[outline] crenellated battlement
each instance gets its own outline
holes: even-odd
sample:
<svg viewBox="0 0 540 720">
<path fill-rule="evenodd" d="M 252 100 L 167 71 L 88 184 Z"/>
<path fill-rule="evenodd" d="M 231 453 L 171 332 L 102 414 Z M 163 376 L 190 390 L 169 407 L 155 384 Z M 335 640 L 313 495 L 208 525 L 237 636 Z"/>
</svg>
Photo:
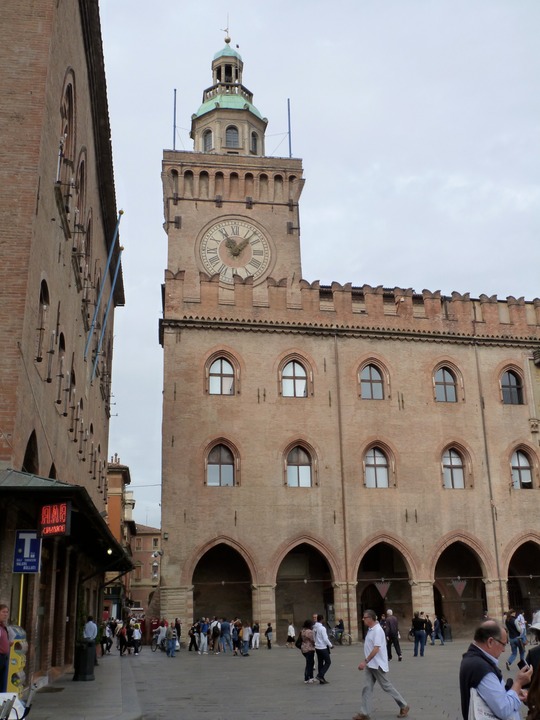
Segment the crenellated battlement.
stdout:
<svg viewBox="0 0 540 720">
<path fill-rule="evenodd" d="M 443 296 L 440 291 L 423 290 L 420 295 L 410 288 L 388 288 L 365 285 L 359 287 L 335 282 L 330 286 L 321 286 L 319 281 L 311 282 L 304 280 L 291 284 L 285 279 L 267 278 L 263 302 L 259 291 L 254 295 L 253 278 L 235 277 L 234 288 L 225 290 L 220 286 L 219 275 L 210 276 L 201 272 L 199 278 L 200 294 L 198 298 L 184 298 L 184 272 L 173 273 L 166 270 L 164 317 L 166 321 L 179 320 L 187 316 L 244 322 L 319 326 L 407 333 L 434 334 L 498 338 L 506 340 L 540 340 L 540 298 L 529 301 L 511 296 L 502 301 L 495 296 L 482 295 L 477 299 L 471 299 L 470 294 L 454 292 L 449 296 Z"/>
</svg>

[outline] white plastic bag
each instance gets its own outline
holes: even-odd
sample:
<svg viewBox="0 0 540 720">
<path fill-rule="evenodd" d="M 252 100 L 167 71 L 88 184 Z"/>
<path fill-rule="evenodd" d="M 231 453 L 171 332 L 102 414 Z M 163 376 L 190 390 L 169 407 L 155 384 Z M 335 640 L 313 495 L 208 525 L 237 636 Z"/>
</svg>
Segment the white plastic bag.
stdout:
<svg viewBox="0 0 540 720">
<path fill-rule="evenodd" d="M 471 688 L 470 693 L 470 698 L 468 720 L 498 720 L 497 716 L 492 711 L 480 696 L 475 688 Z"/>
</svg>

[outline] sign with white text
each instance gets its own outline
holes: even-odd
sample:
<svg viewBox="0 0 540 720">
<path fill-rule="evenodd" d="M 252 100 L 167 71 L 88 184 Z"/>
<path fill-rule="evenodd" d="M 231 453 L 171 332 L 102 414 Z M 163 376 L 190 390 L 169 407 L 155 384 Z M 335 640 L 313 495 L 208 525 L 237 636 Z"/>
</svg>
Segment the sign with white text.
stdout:
<svg viewBox="0 0 540 720">
<path fill-rule="evenodd" d="M 40 570 L 41 548 L 41 539 L 36 530 L 17 530 L 14 550 L 13 573 L 38 573 Z"/>
</svg>

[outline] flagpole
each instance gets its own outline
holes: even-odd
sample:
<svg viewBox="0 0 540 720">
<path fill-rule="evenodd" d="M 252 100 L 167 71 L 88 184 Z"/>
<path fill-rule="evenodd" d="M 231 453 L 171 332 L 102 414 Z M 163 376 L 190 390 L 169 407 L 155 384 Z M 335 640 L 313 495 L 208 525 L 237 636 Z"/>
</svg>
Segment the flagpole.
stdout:
<svg viewBox="0 0 540 720">
<path fill-rule="evenodd" d="M 105 286 L 105 282 L 109 269 L 119 230 L 120 221 L 124 211 L 120 209 L 118 216 L 112 242 L 110 247 L 106 265 L 103 275 L 101 285 L 96 304 L 84 351 L 84 360 L 86 360 L 92 336 L 94 330 L 101 301 Z"/>
<path fill-rule="evenodd" d="M 102 327 L 94 360 L 91 378 L 91 383 L 95 376 L 98 361 L 101 350 L 109 313 L 113 298 L 116 283 L 120 267 L 121 267 L 121 258 L 123 250 L 123 246 L 119 246 L 119 253 L 111 288 L 110 295 L 106 308 Z"/>
</svg>

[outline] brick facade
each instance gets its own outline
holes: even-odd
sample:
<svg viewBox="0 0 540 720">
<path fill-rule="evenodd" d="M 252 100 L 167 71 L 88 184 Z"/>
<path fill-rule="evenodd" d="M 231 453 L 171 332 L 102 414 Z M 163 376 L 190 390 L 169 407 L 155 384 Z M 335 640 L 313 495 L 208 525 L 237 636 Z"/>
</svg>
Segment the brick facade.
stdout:
<svg viewBox="0 0 540 720">
<path fill-rule="evenodd" d="M 108 272 L 105 268 L 117 218 L 98 4 L 93 1 L 5 0 L 0 11 L 0 63 L 4 69 L 0 81 L 0 335 L 2 350 L 0 361 L 0 470 L 11 468 L 85 488 L 95 511 L 95 531 L 109 538 L 103 521 L 96 518 L 105 508 L 114 308 L 124 303 L 122 275 L 120 271 L 113 291 L 113 276 L 121 260 L 117 243 Z M 12 619 L 22 621 L 30 640 L 28 672 L 53 673 L 72 661 L 78 613 L 89 612 L 99 615 L 101 604 L 96 558 L 82 546 L 74 554 L 68 537 L 43 541 L 42 583 L 32 576 L 11 575 L 15 529 L 36 527 L 40 500 L 2 494 L 0 501 L 5 522 L 0 530 L 1 562 L 0 578 L 1 600 L 10 604 Z M 103 292 L 94 326 L 92 320 L 101 288 Z M 112 292 L 114 302 L 107 318 L 104 310 Z M 97 547 L 97 537 L 86 539 Z M 78 595 L 78 581 L 84 580 Z"/>
<path fill-rule="evenodd" d="M 303 182 L 301 160 L 260 156 L 240 144 L 233 150 L 222 143 L 224 129 L 235 124 L 243 138 L 253 110 L 234 111 L 227 98 L 239 92 L 238 84 L 223 82 L 212 91 L 217 103 L 210 114 L 204 104 L 192 118 L 196 152 L 163 152 L 164 213 L 169 246 L 160 337 L 164 352 L 162 528 L 169 538 L 164 547 L 161 582 L 162 614 L 188 622 L 200 615 L 229 614 L 277 626 L 278 641 L 283 641 L 288 620 L 300 623 L 314 611 L 324 612 L 329 621 L 342 617 L 355 638 L 359 634 L 362 609 L 391 607 L 406 626 L 414 609 L 445 615 L 457 631 L 475 623 L 485 610 L 498 618 L 510 600 L 535 610 L 540 603 L 539 577 L 524 578 L 526 567 L 540 558 L 540 534 L 537 528 L 540 457 L 538 427 L 540 399 L 540 301 L 468 295 L 334 283 L 326 288 L 301 278 L 298 207 Z M 267 274 L 258 279 L 244 269 L 242 239 L 214 240 L 213 255 L 223 261 L 220 273 L 208 275 L 200 252 L 206 234 L 220 219 L 257 226 L 270 241 L 272 257 Z M 223 358 L 232 370 L 232 391 L 220 394 L 209 390 L 214 360 Z M 298 447 L 309 457 L 309 487 L 291 487 L 289 472 L 297 472 L 289 453 Z M 283 372 L 290 361 L 305 372 L 300 398 L 286 396 Z M 513 487 L 512 462 L 517 450 L 528 460 L 532 486 Z M 381 399 L 362 396 L 362 372 L 367 366 L 379 372 Z M 235 481 L 212 487 L 217 475 L 209 476 L 213 447 L 224 448 L 231 465 L 213 464 L 213 471 Z M 519 403 L 505 403 L 502 386 L 508 370 L 520 384 Z M 387 487 L 370 487 L 373 456 L 386 462 Z M 437 371 L 449 371 L 455 398 L 440 402 Z M 222 144 L 202 152 L 202 132 L 214 131 Z M 444 487 L 455 460 L 464 488 Z M 234 51 L 226 46 L 218 61 L 242 68 Z M 226 266 L 241 267 L 231 283 Z"/>
</svg>

